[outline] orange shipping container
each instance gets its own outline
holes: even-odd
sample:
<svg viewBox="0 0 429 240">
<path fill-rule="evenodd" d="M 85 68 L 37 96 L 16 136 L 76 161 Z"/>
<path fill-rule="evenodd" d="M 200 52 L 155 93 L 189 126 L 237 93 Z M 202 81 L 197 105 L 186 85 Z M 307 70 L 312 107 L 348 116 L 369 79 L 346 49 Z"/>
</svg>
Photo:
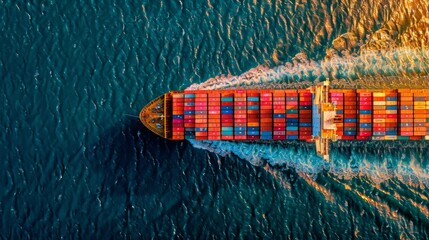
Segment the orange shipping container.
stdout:
<svg viewBox="0 0 429 240">
<path fill-rule="evenodd" d="M 426 114 L 414 114 L 414 119 L 417 119 L 426 118 Z"/>
<path fill-rule="evenodd" d="M 372 118 L 365 118 L 367 119 L 363 118 L 360 118 L 359 121 L 361 123 L 371 123 L 372 122 Z"/>
<path fill-rule="evenodd" d="M 359 117 L 357 118 L 362 119 L 372 119 L 372 115 L 370 114 L 361 114 L 357 116 Z"/>
</svg>

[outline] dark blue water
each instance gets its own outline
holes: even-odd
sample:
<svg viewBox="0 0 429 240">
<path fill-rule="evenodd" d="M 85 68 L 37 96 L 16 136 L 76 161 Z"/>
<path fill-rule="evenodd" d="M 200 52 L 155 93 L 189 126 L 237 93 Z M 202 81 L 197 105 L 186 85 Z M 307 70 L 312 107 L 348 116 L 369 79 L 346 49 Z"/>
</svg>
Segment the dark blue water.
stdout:
<svg viewBox="0 0 429 240">
<path fill-rule="evenodd" d="M 3 157 L 0 166 L 0 239 L 17 239 L 100 238 L 107 239 L 164 239 L 227 238 L 352 239 L 429 238 L 429 178 L 427 144 L 423 142 L 369 143 L 335 143 L 332 160 L 329 164 L 315 157 L 313 145 L 300 143 L 254 144 L 226 142 L 173 142 L 158 138 L 143 127 L 135 117 L 143 106 L 157 96 L 174 89 L 243 87 L 250 88 L 274 88 L 304 86 L 331 76 L 337 86 L 390 87 L 426 86 L 428 68 L 428 5 L 426 1 L 390 3 L 385 1 L 200 1 L 104 1 L 100 3 L 86 0 L 71 2 L 58 1 L 26 2 L 0 0 L 0 48 L 0 100 L 3 104 L 1 115 L 0 153 Z"/>
</svg>

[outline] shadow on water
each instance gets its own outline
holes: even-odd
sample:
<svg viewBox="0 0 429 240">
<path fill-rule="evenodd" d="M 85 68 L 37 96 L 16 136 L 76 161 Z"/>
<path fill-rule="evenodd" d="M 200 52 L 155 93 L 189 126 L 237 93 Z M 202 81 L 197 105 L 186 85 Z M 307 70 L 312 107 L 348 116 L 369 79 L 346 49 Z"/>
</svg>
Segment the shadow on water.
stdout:
<svg viewBox="0 0 429 240">
<path fill-rule="evenodd" d="M 385 190 L 358 177 L 347 180 L 336 174 L 321 172 L 315 180 L 298 178 L 294 170 L 277 166 L 278 170 L 271 168 L 256 167 L 234 156 L 221 157 L 204 150 L 196 149 L 187 141 L 174 142 L 163 139 L 153 134 L 143 127 L 137 119 L 126 118 L 110 129 L 104 132 L 93 145 L 84 152 L 90 173 L 88 177 L 93 213 L 99 232 L 114 233 L 118 237 L 142 237 L 189 238 L 202 237 L 235 238 L 239 236 L 296 236 L 303 239 L 310 232 L 317 234 L 323 233 L 323 229 L 312 229 L 311 221 L 327 221 L 335 218 L 347 222 L 350 217 L 358 217 L 360 224 L 371 222 L 367 227 L 361 226 L 363 236 L 370 232 L 372 225 L 382 229 L 391 223 L 377 205 L 361 199 L 367 197 L 391 206 L 407 219 L 419 223 L 415 228 L 421 230 L 427 226 L 426 215 L 414 207 L 410 207 L 408 201 L 398 200 L 393 197 L 394 192 L 401 191 L 401 195 L 411 194 L 407 186 L 401 187 L 387 185 Z M 413 150 L 420 149 L 418 157 L 424 167 L 427 163 L 426 144 L 418 142 L 399 145 L 403 150 L 398 149 L 396 143 L 340 144 L 334 147 L 334 155 L 337 159 L 337 171 L 362 171 L 364 166 L 385 165 L 388 172 L 408 165 L 411 160 L 406 157 L 413 156 Z M 320 187 L 325 188 L 328 196 L 332 194 L 332 200 L 327 200 L 320 192 Z M 340 224 L 328 227 L 334 232 L 342 229 Z M 383 230 L 390 234 L 402 227 L 395 225 L 392 230 Z M 360 166 L 359 157 L 367 159 Z M 352 234 L 353 226 L 344 230 Z M 373 171 L 377 175 L 381 169 L 376 167 Z M 350 206 L 343 208 L 343 202 L 349 202 Z M 340 211 L 345 211 L 339 216 L 333 216 Z M 321 210 L 324 214 L 313 215 Z M 412 194 L 413 199 L 421 195 Z M 256 227 L 259 233 L 253 232 Z M 400 157 L 405 153 L 405 159 Z"/>
<path fill-rule="evenodd" d="M 117 234 L 121 236 L 137 234 L 159 236 L 193 236 L 211 234 L 222 236 L 222 232 L 217 229 L 219 227 L 224 230 L 236 225 L 241 225 L 240 219 L 252 213 L 259 216 L 249 221 L 257 221 L 262 218 L 263 213 L 267 212 L 275 206 L 270 204 L 279 197 L 272 193 L 279 187 L 272 177 L 261 168 L 253 166 L 249 163 L 232 156 L 221 157 L 203 150 L 195 149 L 186 141 L 179 142 L 162 139 L 143 127 L 137 119 L 127 118 L 103 133 L 95 144 L 84 152 L 91 172 L 88 181 L 93 182 L 92 186 L 98 188 L 93 190 L 96 194 L 96 200 L 99 204 L 99 213 L 94 213 L 105 219 L 114 218 L 121 223 Z M 107 229 L 112 227 L 111 223 L 98 223 Z M 234 229 L 226 231 L 233 233 Z M 255 190 L 260 191 L 256 195 Z M 223 225 L 219 226 L 220 221 Z"/>
</svg>

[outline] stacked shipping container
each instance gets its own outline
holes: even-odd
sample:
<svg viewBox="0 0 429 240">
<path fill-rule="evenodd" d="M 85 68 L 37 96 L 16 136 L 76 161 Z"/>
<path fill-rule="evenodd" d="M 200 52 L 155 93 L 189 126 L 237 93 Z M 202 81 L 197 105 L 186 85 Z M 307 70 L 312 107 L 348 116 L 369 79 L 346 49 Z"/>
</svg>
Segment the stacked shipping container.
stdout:
<svg viewBox="0 0 429 240">
<path fill-rule="evenodd" d="M 172 123 L 171 127 L 172 139 L 225 140 L 252 140 L 259 139 L 290 140 L 295 139 L 306 140 L 311 139 L 312 131 L 312 94 L 307 90 L 230 90 L 228 91 L 187 91 L 183 93 L 172 93 Z M 336 113 L 343 121 L 336 123 L 338 139 L 349 140 L 353 139 L 364 140 L 374 139 L 379 140 L 409 140 L 429 139 L 429 92 L 425 91 L 405 89 L 393 90 L 333 90 L 329 94 L 330 101 L 335 104 L 337 109 Z"/>
<path fill-rule="evenodd" d="M 182 93 L 174 93 L 172 96 L 172 139 L 176 140 L 185 138 L 184 137 L 184 94 Z"/>
<path fill-rule="evenodd" d="M 254 140 L 259 139 L 260 124 L 259 105 L 259 100 L 260 100 L 258 91 L 248 91 L 247 94 L 247 139 Z"/>
<path fill-rule="evenodd" d="M 391 91 L 387 90 L 385 91 L 386 95 L 386 116 L 385 120 L 386 134 L 384 139 L 387 140 L 396 140 L 397 138 L 397 127 L 398 123 L 397 106 L 398 102 L 397 101 L 397 92 L 395 91 Z"/>
<path fill-rule="evenodd" d="M 208 122 L 207 115 L 208 117 L 207 104 L 207 93 L 196 93 L 195 102 L 195 139 L 198 140 L 207 140 L 208 138 Z"/>
<path fill-rule="evenodd" d="M 211 140 L 220 140 L 221 138 L 221 106 L 220 104 L 221 96 L 219 92 L 209 92 L 208 95 L 208 111 L 209 115 L 208 120 L 208 139 Z"/>
<path fill-rule="evenodd" d="M 357 133 L 357 110 L 356 91 L 354 90 L 344 90 L 344 124 L 344 134 L 342 138 L 342 139 L 349 140 L 355 139 L 355 137 Z"/>
<path fill-rule="evenodd" d="M 260 139 L 267 140 L 271 140 L 272 138 L 273 120 L 272 97 L 272 93 L 270 92 L 263 92 L 262 94 L 261 92 L 260 105 Z"/>
<path fill-rule="evenodd" d="M 426 129 L 426 133 L 425 140 L 429 140 L 429 92 L 427 92 L 425 93 L 426 101 L 426 125 L 425 123 Z"/>
<path fill-rule="evenodd" d="M 300 140 L 304 140 L 311 139 L 312 131 L 311 125 L 312 121 L 312 96 L 310 91 L 306 89 L 304 90 L 300 90 L 298 91 L 299 95 L 299 138 Z"/>
<path fill-rule="evenodd" d="M 224 140 L 234 140 L 233 131 L 234 124 L 233 119 L 233 107 L 234 93 L 232 92 L 222 92 L 221 97 L 221 121 L 222 125 L 221 130 L 221 139 Z"/>
<path fill-rule="evenodd" d="M 276 140 L 282 140 L 286 139 L 285 135 L 286 131 L 286 121 L 285 92 L 282 90 L 277 90 L 273 92 L 273 139 Z"/>
<path fill-rule="evenodd" d="M 238 90 L 235 92 L 234 99 L 234 139 L 239 140 L 245 140 L 246 138 L 246 132 L 247 112 L 246 108 L 247 106 L 246 91 L 242 90 Z"/>
<path fill-rule="evenodd" d="M 356 138 L 358 140 L 368 140 L 371 138 L 372 132 L 372 92 L 361 91 L 357 93 L 358 97 L 358 130 Z"/>
<path fill-rule="evenodd" d="M 185 133 L 185 139 L 195 139 L 195 93 L 191 92 L 186 92 L 184 96 L 184 113 Z"/>
<path fill-rule="evenodd" d="M 376 91 L 378 92 L 373 92 L 373 110 L 374 108 L 373 116 L 373 139 L 383 139 L 386 134 L 386 129 L 385 125 L 386 121 L 386 96 L 385 92 L 384 92 Z"/>
<path fill-rule="evenodd" d="M 399 93 L 400 108 L 399 111 L 399 135 L 398 139 L 405 140 L 409 139 L 410 136 L 413 136 L 413 93 L 409 91 L 404 91 L 400 90 Z"/>
<path fill-rule="evenodd" d="M 297 91 L 295 90 L 285 90 L 286 96 L 286 139 L 290 140 L 294 140 L 298 139 L 299 135 L 298 133 L 299 123 L 299 95 Z"/>
<path fill-rule="evenodd" d="M 414 134 L 413 134 L 417 139 L 421 138 L 426 135 L 426 129 L 425 125 L 426 121 L 426 98 L 425 93 L 419 92 L 415 92 L 413 98 L 414 96 L 414 111 L 413 115 L 414 123 L 414 130 L 413 128 Z"/>
</svg>

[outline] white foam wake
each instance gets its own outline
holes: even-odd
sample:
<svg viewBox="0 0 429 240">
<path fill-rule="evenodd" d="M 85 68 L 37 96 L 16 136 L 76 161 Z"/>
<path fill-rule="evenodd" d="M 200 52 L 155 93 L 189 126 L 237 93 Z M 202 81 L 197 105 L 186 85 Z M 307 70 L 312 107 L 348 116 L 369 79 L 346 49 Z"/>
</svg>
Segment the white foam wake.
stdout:
<svg viewBox="0 0 429 240">
<path fill-rule="evenodd" d="M 293 62 L 271 68 L 264 66 L 259 66 L 248 71 L 238 76 L 214 77 L 200 84 L 193 84 L 187 89 L 207 89 L 248 88 L 250 87 L 255 88 L 274 87 L 278 88 L 291 87 L 302 87 L 309 86 L 318 81 L 322 81 L 331 76 L 337 79 L 347 79 L 351 85 L 351 80 L 368 77 L 387 76 L 406 76 L 427 75 L 429 72 L 429 49 L 419 49 L 400 48 L 389 51 L 366 51 L 359 55 L 353 55 L 341 56 L 335 55 L 327 59 L 320 61 L 309 60 L 306 55 L 302 53 L 298 54 L 293 58 Z"/>
<path fill-rule="evenodd" d="M 335 144 L 332 148 L 332 161 L 328 163 L 316 156 L 314 145 L 305 143 L 292 142 L 286 143 L 258 143 L 223 141 L 190 141 L 193 146 L 211 151 L 221 155 L 233 154 L 256 165 L 266 162 L 273 166 L 291 167 L 302 173 L 311 174 L 316 174 L 325 169 L 344 178 L 352 177 L 363 174 L 370 177 L 375 183 L 394 177 L 415 181 L 429 185 L 429 169 L 424 154 L 427 144 L 419 142 L 410 144 L 405 152 L 398 151 L 398 143 L 391 142 L 375 143 L 343 143 Z M 387 52 L 373 51 L 364 53 L 358 56 L 348 56 L 342 57 L 336 56 L 318 62 L 307 58 L 304 54 L 299 54 L 294 58 L 293 62 L 271 68 L 259 66 L 239 76 L 216 77 L 199 84 L 194 84 L 187 89 L 205 89 L 250 88 L 294 88 L 309 86 L 328 77 L 329 73 L 336 77 L 346 79 L 346 85 L 354 80 L 368 76 L 374 77 L 393 76 L 402 76 L 425 75 L 429 72 L 429 51 L 422 49 L 417 50 L 404 48 L 400 48 Z M 351 84 L 343 87 L 355 87 Z"/>
</svg>

